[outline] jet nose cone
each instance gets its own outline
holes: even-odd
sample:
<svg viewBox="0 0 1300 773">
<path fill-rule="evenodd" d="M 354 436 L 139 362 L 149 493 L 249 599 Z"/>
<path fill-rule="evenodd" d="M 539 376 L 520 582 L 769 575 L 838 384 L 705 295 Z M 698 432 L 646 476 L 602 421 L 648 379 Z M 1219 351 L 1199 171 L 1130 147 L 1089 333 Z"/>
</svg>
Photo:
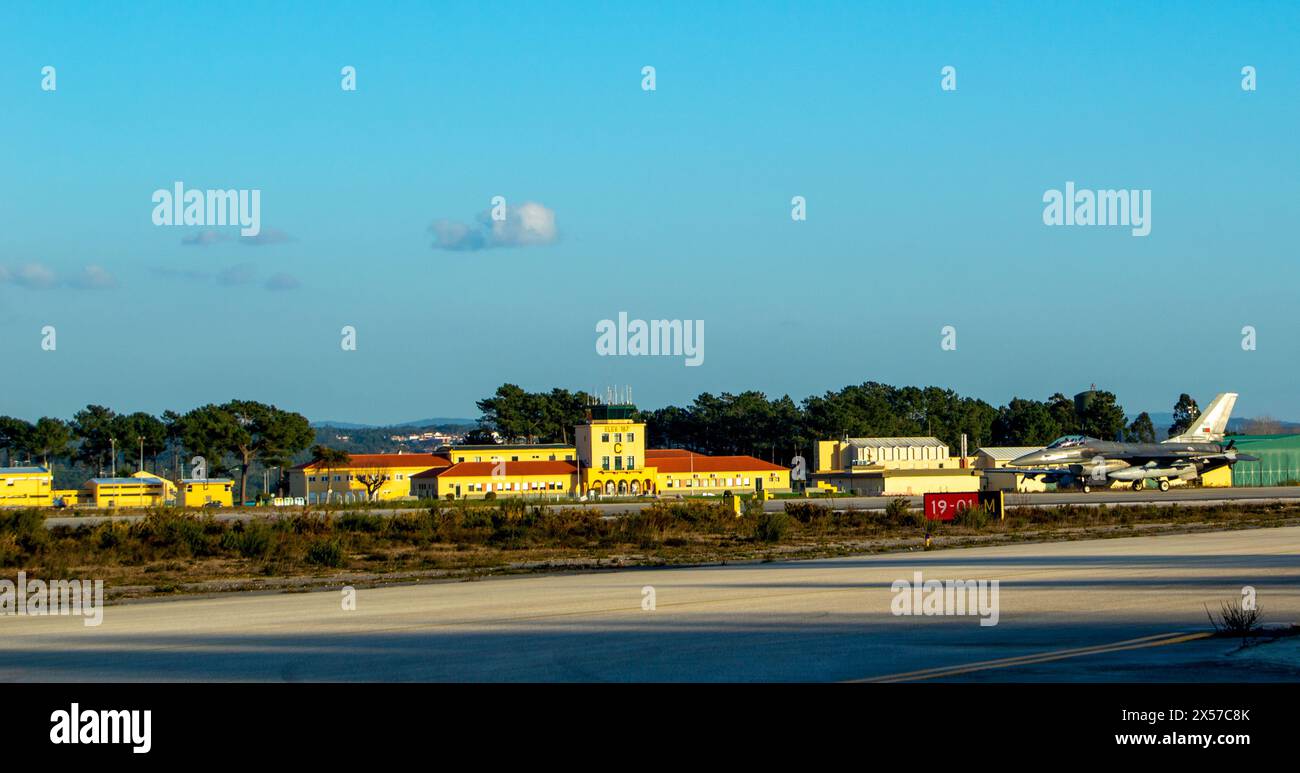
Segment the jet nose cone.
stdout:
<svg viewBox="0 0 1300 773">
<path fill-rule="evenodd" d="M 1032 452 L 1016 458 L 1011 461 L 1009 465 L 1021 467 L 1033 466 L 1041 463 L 1042 452 Z"/>
</svg>

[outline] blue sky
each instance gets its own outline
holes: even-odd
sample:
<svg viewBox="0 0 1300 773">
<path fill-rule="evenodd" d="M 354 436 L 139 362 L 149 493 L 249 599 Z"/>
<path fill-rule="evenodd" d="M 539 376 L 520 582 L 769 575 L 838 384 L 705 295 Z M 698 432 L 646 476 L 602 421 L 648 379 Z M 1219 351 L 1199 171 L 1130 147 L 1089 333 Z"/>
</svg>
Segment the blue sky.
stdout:
<svg viewBox="0 0 1300 773">
<path fill-rule="evenodd" d="M 866 380 L 949 387 L 997 403 L 1100 385 L 1131 410 L 1169 410 L 1179 393 L 1241 392 L 1237 414 L 1298 418 L 1296 210 L 1300 171 L 1294 128 L 1300 124 L 1300 9 L 1282 4 L 926 3 L 542 4 L 260 4 L 39 4 L 0 10 L 0 414 L 67 416 L 88 402 L 155 412 L 244 396 L 323 418 L 378 423 L 476 413 L 473 402 L 507 380 L 532 389 L 630 384 L 644 407 L 686 403 L 701 391 L 761 390 L 796 398 Z M 180 180 L 194 188 L 260 188 L 263 231 L 285 236 L 255 247 L 232 237 L 202 247 L 181 243 L 204 229 L 153 225 L 151 194 Z M 1042 225 L 1043 193 L 1073 180 L 1081 187 L 1152 189 L 1152 234 L 1136 239 L 1124 228 L 1050 228 Z M 552 211 L 559 236 L 548 244 L 457 251 L 434 248 L 433 221 L 473 222 L 496 195 Z M 706 362 L 690 369 L 677 357 L 597 357 L 595 324 L 622 311 L 634 318 L 705 320 Z M 940 68 L 957 67 L 957 91 L 940 91 Z M 958 350 L 940 350 L 940 328 L 957 327 Z M 808 221 L 790 220 L 793 195 L 807 197 Z M 357 67 L 357 91 L 339 89 L 342 66 Z M 1241 67 L 1257 67 L 1258 91 L 1241 90 Z M 57 67 L 57 92 L 40 90 L 44 65 Z M 357 328 L 357 351 L 340 350 L 342 326 Z M 57 351 L 41 350 L 42 326 L 56 326 Z M 1242 326 L 1257 328 L 1258 350 L 1242 351 Z M 642 66 L 656 67 L 657 90 L 641 90 Z"/>
</svg>

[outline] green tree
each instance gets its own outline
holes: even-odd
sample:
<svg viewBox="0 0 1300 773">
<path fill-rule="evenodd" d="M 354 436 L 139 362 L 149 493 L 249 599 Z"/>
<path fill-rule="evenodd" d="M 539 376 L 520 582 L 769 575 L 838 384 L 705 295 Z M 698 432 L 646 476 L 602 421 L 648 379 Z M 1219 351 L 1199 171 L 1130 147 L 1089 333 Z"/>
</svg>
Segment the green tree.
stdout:
<svg viewBox="0 0 1300 773">
<path fill-rule="evenodd" d="M 1079 418 L 1079 431 L 1083 434 L 1105 440 L 1114 440 L 1122 437 L 1126 426 L 1126 416 L 1115 395 L 1107 391 L 1096 391 Z"/>
<path fill-rule="evenodd" d="M 177 420 L 180 441 L 189 457 L 183 463 L 186 469 L 183 475 L 189 475 L 189 465 L 194 457 L 201 457 L 205 460 L 209 474 L 221 474 L 229 471 L 226 457 L 239 440 L 237 436 L 241 429 L 236 419 L 222 406 L 208 404 L 189 411 Z"/>
<path fill-rule="evenodd" d="M 470 445 L 488 445 L 497 443 L 497 439 L 493 435 L 491 430 L 481 427 L 469 431 L 464 437 L 464 443 Z"/>
<path fill-rule="evenodd" d="M 233 400 L 221 406 L 222 411 L 233 419 L 234 426 L 228 429 L 226 438 L 229 443 L 227 450 L 242 462 L 240 469 L 240 490 L 241 502 L 247 501 L 247 482 L 251 466 L 257 461 L 272 466 L 285 464 L 293 455 L 307 447 L 315 437 L 309 422 L 302 414 L 280 410 L 275 406 L 247 400 Z"/>
<path fill-rule="evenodd" d="M 530 393 L 513 384 L 503 384 L 489 397 L 478 401 L 477 406 L 483 415 L 479 422 L 483 429 L 495 430 L 508 441 L 543 442 L 570 442 L 572 428 L 584 420 L 590 399 L 585 393 L 556 388 L 547 393 Z"/>
<path fill-rule="evenodd" d="M 114 451 L 116 413 L 107 407 L 92 404 L 74 414 L 72 422 L 73 432 L 80 441 L 75 457 L 77 461 L 102 472 L 109 466 L 115 466 Z"/>
<path fill-rule="evenodd" d="M 483 414 L 481 421 L 483 425 L 497 431 L 508 441 L 529 438 L 543 422 L 543 417 L 538 413 L 534 413 L 538 406 L 523 389 L 513 384 L 504 384 L 497 389 L 493 396 L 477 401 L 476 405 Z"/>
<path fill-rule="evenodd" d="M 1029 399 L 1013 398 L 1007 405 L 1000 408 L 991 428 L 993 445 L 1011 445 L 1038 446 L 1047 444 L 1064 434 L 1061 427 L 1048 403 Z"/>
<path fill-rule="evenodd" d="M 333 470 L 341 467 L 345 467 L 351 462 L 351 455 L 346 451 L 319 444 L 311 447 L 312 462 L 325 470 L 327 487 L 326 496 L 327 503 L 332 499 L 332 490 Z"/>
<path fill-rule="evenodd" d="M 15 466 L 15 458 L 22 453 L 26 453 L 30 445 L 30 437 L 34 429 L 32 424 L 24 420 L 8 416 L 0 416 L 0 445 L 5 451 L 5 466 Z"/>
<path fill-rule="evenodd" d="M 35 424 L 28 441 L 28 447 L 32 455 L 41 457 L 44 466 L 52 471 L 52 462 L 67 455 L 72 441 L 72 430 L 66 422 L 56 418 L 42 417 Z"/>
<path fill-rule="evenodd" d="M 1142 411 L 1129 426 L 1124 438 L 1129 442 L 1148 443 L 1155 443 L 1155 429 L 1152 421 L 1148 413 Z"/>
<path fill-rule="evenodd" d="M 1076 412 L 1074 401 L 1058 392 L 1049 397 L 1047 404 L 1049 412 L 1058 425 L 1060 434 L 1065 435 L 1077 434 L 1081 432 L 1080 419 Z"/>
<path fill-rule="evenodd" d="M 1200 414 L 1200 410 L 1195 400 L 1184 392 L 1179 398 L 1173 409 L 1173 423 L 1168 431 L 1168 436 L 1173 437 L 1187 431 Z"/>
<path fill-rule="evenodd" d="M 165 429 L 166 445 L 172 452 L 172 468 L 179 471 L 179 457 L 182 451 L 182 437 L 183 427 L 182 416 L 173 410 L 165 410 L 160 417 Z"/>
<path fill-rule="evenodd" d="M 139 472 L 144 470 L 144 458 L 154 457 L 166 447 L 167 437 L 167 428 L 163 421 L 145 412 L 117 415 L 111 421 L 112 434 L 116 441 L 117 448 L 128 458 L 135 460 Z"/>
</svg>

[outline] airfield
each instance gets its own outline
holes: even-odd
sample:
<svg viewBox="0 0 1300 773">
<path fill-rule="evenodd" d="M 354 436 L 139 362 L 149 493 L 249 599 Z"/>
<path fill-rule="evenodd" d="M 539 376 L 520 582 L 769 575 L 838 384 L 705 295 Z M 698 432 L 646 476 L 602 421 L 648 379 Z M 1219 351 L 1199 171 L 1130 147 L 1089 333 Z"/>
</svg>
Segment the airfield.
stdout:
<svg viewBox="0 0 1300 773">
<path fill-rule="evenodd" d="M 1244 586 L 1254 587 L 1266 623 L 1300 622 L 1300 526 L 860 556 L 822 560 L 507 577 L 356 590 L 356 610 L 344 610 L 340 590 L 287 594 L 236 594 L 178 600 L 128 602 L 108 607 L 98 628 L 69 617 L 0 617 L 0 681 L 1101 681 L 1300 681 L 1300 636 L 1242 649 L 1237 641 L 1210 637 L 1206 610 L 1240 597 Z M 998 623 L 987 627 L 971 616 L 898 616 L 891 612 L 892 584 L 919 571 L 928 579 L 996 579 L 1000 586 Z"/>
<path fill-rule="evenodd" d="M 1082 506 L 1135 506 L 1157 504 L 1178 504 L 1186 506 L 1209 506 L 1231 503 L 1248 504 L 1278 504 L 1300 500 L 1300 486 L 1239 488 L 1176 488 L 1166 492 L 1155 490 L 1135 491 L 1126 488 L 1086 493 L 1075 491 L 1024 494 L 1007 492 L 1005 502 L 1009 509 L 1028 506 L 1043 507 Z M 547 507 L 589 507 L 611 516 L 639 511 L 653 503 L 646 501 L 580 502 L 573 500 L 557 501 L 538 498 L 525 501 Z M 893 497 L 812 497 L 809 501 L 819 502 L 837 510 L 883 511 Z M 46 527 L 92 525 L 107 521 L 137 521 L 146 517 L 138 514 L 114 514 L 52 515 L 45 518 Z M 273 508 L 205 510 L 220 520 L 241 520 L 300 512 L 301 508 Z M 412 509 L 395 503 L 378 503 L 364 511 L 380 515 L 392 515 Z M 770 513 L 782 510 L 787 502 L 805 500 L 780 498 L 764 502 L 764 509 Z M 913 509 L 922 507 L 922 496 L 903 497 Z"/>
</svg>

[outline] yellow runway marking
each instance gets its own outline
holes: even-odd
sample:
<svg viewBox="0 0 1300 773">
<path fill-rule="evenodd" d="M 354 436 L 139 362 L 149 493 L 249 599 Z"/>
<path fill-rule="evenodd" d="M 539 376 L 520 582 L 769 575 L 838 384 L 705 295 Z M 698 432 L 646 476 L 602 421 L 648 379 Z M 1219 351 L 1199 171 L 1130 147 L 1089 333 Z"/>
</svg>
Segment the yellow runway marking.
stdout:
<svg viewBox="0 0 1300 773">
<path fill-rule="evenodd" d="M 1144 637 L 1107 644 L 999 659 L 945 667 L 934 668 L 850 681 L 888 683 L 920 680 L 945 677 L 986 670 L 1035 664 L 1089 655 L 1110 653 L 1182 643 L 1207 638 L 1213 634 L 1207 632 L 1187 634 L 1175 632 Z"/>
</svg>

